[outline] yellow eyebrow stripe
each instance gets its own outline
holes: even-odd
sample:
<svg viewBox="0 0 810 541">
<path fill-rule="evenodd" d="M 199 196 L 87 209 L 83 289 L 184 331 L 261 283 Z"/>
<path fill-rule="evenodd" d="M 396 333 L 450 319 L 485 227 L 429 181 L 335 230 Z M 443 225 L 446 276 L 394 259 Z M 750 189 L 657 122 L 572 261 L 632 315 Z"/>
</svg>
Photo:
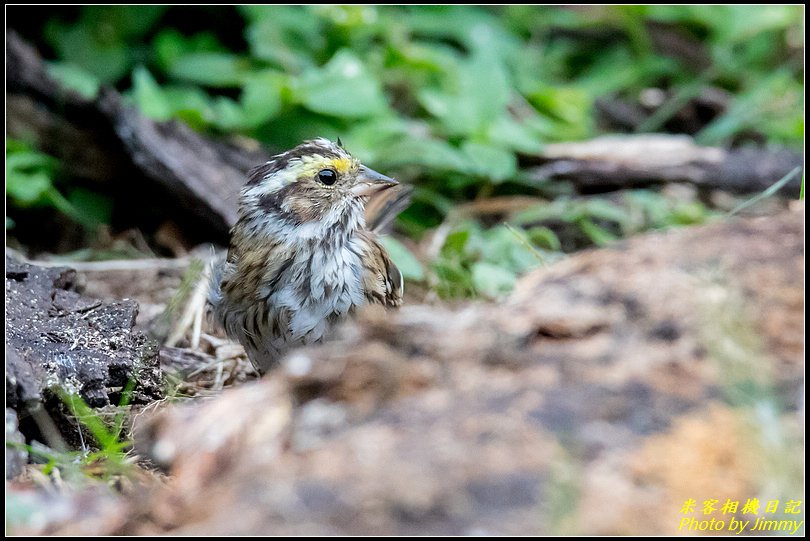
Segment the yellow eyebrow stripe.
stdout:
<svg viewBox="0 0 810 541">
<path fill-rule="evenodd" d="M 332 165 L 339 174 L 345 174 L 349 172 L 352 167 L 352 160 L 348 158 L 337 158 L 330 161 Z"/>
</svg>

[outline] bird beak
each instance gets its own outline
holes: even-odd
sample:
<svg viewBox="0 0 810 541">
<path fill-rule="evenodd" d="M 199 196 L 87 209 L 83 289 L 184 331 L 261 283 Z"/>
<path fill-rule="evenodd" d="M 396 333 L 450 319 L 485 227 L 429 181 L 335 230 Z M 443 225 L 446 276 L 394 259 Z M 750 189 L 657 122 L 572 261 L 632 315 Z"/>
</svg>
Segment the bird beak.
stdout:
<svg viewBox="0 0 810 541">
<path fill-rule="evenodd" d="M 380 191 L 390 188 L 399 184 L 396 180 L 381 174 L 365 166 L 361 166 L 356 184 L 350 191 L 354 194 L 361 197 L 365 196 L 369 196 Z"/>
</svg>

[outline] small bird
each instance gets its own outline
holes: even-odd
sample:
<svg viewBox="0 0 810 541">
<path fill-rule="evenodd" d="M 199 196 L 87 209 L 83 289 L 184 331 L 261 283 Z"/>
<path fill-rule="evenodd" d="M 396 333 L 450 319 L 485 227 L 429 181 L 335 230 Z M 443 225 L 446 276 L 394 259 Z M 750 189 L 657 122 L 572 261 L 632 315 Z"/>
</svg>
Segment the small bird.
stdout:
<svg viewBox="0 0 810 541">
<path fill-rule="evenodd" d="M 229 336 L 242 344 L 254 366 L 261 373 L 267 372 L 288 348 L 321 340 L 332 325 L 360 306 L 371 303 L 394 307 L 401 304 L 403 291 L 402 276 L 378 240 L 376 232 L 397 215 L 407 203 L 407 190 L 392 190 L 398 182 L 363 165 L 346 151 L 340 142 L 319 138 L 307 141 L 254 169 L 241 193 L 236 224 L 232 228 L 228 257 L 214 266 L 208 298 L 214 315 Z M 386 201 L 371 218 L 366 216 L 366 205 L 372 197 Z"/>
</svg>

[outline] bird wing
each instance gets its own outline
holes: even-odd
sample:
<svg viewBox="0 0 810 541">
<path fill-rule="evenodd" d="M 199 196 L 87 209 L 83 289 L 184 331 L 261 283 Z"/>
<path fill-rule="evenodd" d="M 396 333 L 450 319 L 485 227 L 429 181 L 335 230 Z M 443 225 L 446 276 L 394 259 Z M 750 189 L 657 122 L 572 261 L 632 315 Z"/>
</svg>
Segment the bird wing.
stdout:
<svg viewBox="0 0 810 541">
<path fill-rule="evenodd" d="M 360 235 L 363 240 L 363 271 L 361 279 L 366 299 L 371 303 L 382 304 L 386 306 L 398 306 L 402 303 L 403 289 L 403 279 L 401 274 L 373 233 L 364 232 Z"/>
</svg>

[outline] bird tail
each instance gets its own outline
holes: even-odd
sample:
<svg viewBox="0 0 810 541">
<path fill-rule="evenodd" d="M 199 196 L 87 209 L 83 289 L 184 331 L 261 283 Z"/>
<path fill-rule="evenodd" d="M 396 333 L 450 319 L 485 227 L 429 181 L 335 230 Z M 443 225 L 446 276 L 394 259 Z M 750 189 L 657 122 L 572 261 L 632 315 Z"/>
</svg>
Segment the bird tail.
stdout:
<svg viewBox="0 0 810 541">
<path fill-rule="evenodd" d="M 224 255 L 219 257 L 213 257 L 209 260 L 207 272 L 208 276 L 208 289 L 207 300 L 208 308 L 212 310 L 218 306 L 222 300 L 221 284 L 226 263 Z"/>
</svg>

